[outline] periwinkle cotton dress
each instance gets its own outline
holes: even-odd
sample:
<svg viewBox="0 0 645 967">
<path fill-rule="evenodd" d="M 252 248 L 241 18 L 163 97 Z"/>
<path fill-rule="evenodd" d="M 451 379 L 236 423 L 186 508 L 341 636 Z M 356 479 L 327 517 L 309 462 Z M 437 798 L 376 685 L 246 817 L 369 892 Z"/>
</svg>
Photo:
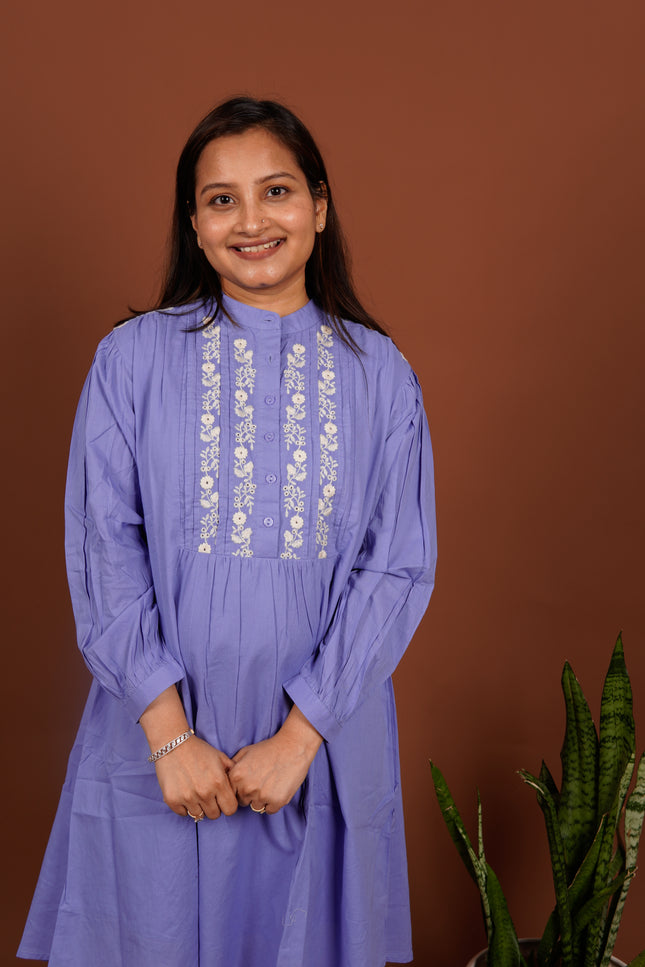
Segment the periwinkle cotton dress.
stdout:
<svg viewBox="0 0 645 967">
<path fill-rule="evenodd" d="M 207 319 L 203 305 L 143 315 L 114 330 L 100 344 L 80 400 L 72 442 L 66 503 L 68 571 L 80 646 L 94 677 L 19 955 L 49 961 L 51 967 L 373 967 L 411 959 L 409 906 L 392 673 L 428 604 L 434 576 L 435 530 L 431 447 L 417 379 L 389 338 L 349 322 L 348 328 L 362 352 L 359 358 L 341 342 L 313 302 L 285 317 L 224 299 L 236 326 L 222 314 L 201 331 L 185 332 Z M 151 699 L 176 682 L 190 723 L 201 737 L 228 754 L 275 734 L 295 702 L 325 739 L 298 794 L 276 815 L 255 815 L 249 808 L 197 825 L 164 805 L 139 718 Z"/>
</svg>

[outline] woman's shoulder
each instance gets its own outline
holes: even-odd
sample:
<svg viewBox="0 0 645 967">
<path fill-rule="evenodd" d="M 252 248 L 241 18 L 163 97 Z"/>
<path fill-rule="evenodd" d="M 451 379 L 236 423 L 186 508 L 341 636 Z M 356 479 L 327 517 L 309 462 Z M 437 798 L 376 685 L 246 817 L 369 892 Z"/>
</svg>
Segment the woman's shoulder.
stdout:
<svg viewBox="0 0 645 967">
<path fill-rule="evenodd" d="M 153 310 L 135 315 L 118 323 L 114 327 L 100 342 L 97 350 L 98 354 L 119 352 L 126 360 L 132 362 L 138 355 L 150 356 L 151 352 L 161 341 L 165 343 L 179 337 L 185 337 L 186 331 L 200 327 L 206 319 L 206 314 L 202 303 L 194 303 L 187 305 Z"/>
<path fill-rule="evenodd" d="M 343 324 L 360 352 L 359 360 L 366 371 L 389 381 L 396 386 L 408 379 L 413 373 L 411 366 L 396 345 L 390 336 L 375 330 L 371 330 L 358 323 L 343 320 Z"/>
</svg>

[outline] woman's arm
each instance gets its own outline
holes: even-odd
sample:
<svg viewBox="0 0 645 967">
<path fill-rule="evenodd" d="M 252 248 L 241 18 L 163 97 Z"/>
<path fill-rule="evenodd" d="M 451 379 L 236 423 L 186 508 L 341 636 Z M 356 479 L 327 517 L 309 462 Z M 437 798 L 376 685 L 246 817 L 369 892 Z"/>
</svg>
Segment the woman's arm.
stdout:
<svg viewBox="0 0 645 967">
<path fill-rule="evenodd" d="M 210 819 L 217 819 L 222 812 L 229 816 L 235 812 L 238 804 L 228 777 L 228 770 L 235 764 L 226 755 L 195 735 L 154 763 L 165 803 L 178 815 L 184 816 L 189 812 L 194 816 L 199 816 L 202 812 Z M 176 737 L 187 731 L 189 727 L 177 689 L 172 685 L 151 702 L 141 716 L 140 722 L 153 753 Z"/>
</svg>

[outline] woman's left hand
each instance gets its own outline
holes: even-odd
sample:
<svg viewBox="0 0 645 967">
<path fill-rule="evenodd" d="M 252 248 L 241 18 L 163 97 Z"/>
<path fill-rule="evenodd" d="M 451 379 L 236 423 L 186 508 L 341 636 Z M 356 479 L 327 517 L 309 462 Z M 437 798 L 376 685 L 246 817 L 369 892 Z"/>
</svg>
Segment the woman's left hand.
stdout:
<svg viewBox="0 0 645 967">
<path fill-rule="evenodd" d="M 295 705 L 281 728 L 273 737 L 243 748 L 232 757 L 235 764 L 228 773 L 229 782 L 241 806 L 251 806 L 256 810 L 272 814 L 277 812 L 290 801 L 304 780 L 323 739 Z"/>
</svg>

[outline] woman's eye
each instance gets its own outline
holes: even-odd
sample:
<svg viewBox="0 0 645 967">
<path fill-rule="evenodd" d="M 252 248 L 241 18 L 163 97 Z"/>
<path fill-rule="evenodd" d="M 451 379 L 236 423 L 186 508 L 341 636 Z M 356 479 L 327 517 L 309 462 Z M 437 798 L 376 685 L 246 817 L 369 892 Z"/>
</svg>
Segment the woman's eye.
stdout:
<svg viewBox="0 0 645 967">
<path fill-rule="evenodd" d="M 232 201 L 231 196 L 225 194 L 221 194 L 210 199 L 209 204 L 219 206 L 225 206 L 229 205 Z"/>
<path fill-rule="evenodd" d="M 272 186 L 268 191 L 268 195 L 271 197 L 279 197 L 287 193 L 288 189 L 282 186 Z"/>
</svg>

